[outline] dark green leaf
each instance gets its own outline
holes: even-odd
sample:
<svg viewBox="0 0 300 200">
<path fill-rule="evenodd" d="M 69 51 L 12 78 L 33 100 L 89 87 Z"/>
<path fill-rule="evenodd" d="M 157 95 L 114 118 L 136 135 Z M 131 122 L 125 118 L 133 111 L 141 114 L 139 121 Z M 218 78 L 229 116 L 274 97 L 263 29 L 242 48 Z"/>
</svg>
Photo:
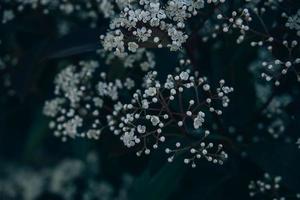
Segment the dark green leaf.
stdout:
<svg viewBox="0 0 300 200">
<path fill-rule="evenodd" d="M 299 163 L 300 156 L 300 152 L 296 145 L 292 144 L 274 143 L 258 143 L 260 144 L 255 144 L 249 147 L 248 151 L 249 155 L 254 162 L 267 172 L 273 175 L 278 175 L 283 177 L 283 181 L 286 185 L 289 188 L 296 191 L 299 190 L 300 184 L 300 161 Z"/>
<path fill-rule="evenodd" d="M 49 46 L 43 56 L 42 60 L 45 60 L 57 58 L 62 58 L 89 52 L 93 52 L 100 48 L 100 41 L 99 37 L 101 33 L 101 31 L 97 29 L 90 29 L 81 31 L 73 33 L 74 32 L 59 39 L 50 45 Z"/>
<path fill-rule="evenodd" d="M 177 162 L 171 163 L 166 163 L 155 175 L 151 175 L 149 169 L 144 172 L 136 181 L 132 189 L 130 199 L 135 200 L 141 200 L 139 199 L 148 200 L 166 200 L 176 189 L 181 178 L 184 175 L 186 167 L 180 158 Z"/>
</svg>

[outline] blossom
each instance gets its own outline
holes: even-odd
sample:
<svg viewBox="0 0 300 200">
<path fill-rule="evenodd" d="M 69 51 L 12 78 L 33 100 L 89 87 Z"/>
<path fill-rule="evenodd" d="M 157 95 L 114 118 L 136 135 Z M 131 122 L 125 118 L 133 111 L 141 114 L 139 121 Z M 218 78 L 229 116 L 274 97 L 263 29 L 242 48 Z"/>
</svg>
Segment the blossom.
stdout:
<svg viewBox="0 0 300 200">
<path fill-rule="evenodd" d="M 170 0 L 164 5 L 158 1 L 148 1 L 140 0 L 138 3 L 125 7 L 122 12 L 111 20 L 109 28 L 106 34 L 102 35 L 101 36 L 102 43 L 106 51 L 113 51 L 117 55 L 123 56 L 127 54 L 127 50 L 131 52 L 136 52 L 137 48 L 141 48 L 145 42 L 159 48 L 165 47 L 169 47 L 171 51 L 177 51 L 181 49 L 183 44 L 187 41 L 188 35 L 181 29 L 185 28 L 185 23 L 187 19 L 197 14 L 197 11 L 205 7 L 205 0 L 193 0 L 189 1 L 183 0 Z M 215 3 L 224 3 L 224 1 L 212 1 Z M 120 31 L 125 29 L 126 33 L 126 38 L 124 34 Z"/>
<path fill-rule="evenodd" d="M 197 129 L 201 127 L 205 120 L 204 117 L 205 117 L 205 113 L 204 113 L 200 111 L 199 111 L 196 118 L 194 120 L 194 128 Z"/>
<path fill-rule="evenodd" d="M 285 199 L 290 198 L 294 199 L 298 199 L 300 198 L 300 194 L 290 193 L 287 194 L 282 188 L 282 177 L 280 176 L 273 176 L 268 173 L 265 173 L 262 179 L 254 181 L 251 181 L 248 186 L 249 192 L 249 196 L 253 198 L 257 196 L 264 198 L 277 199 Z"/>
<path fill-rule="evenodd" d="M 122 8 L 130 3 L 122 0 L 117 0 L 118 4 L 112 4 L 112 2 L 107 0 L 103 0 L 100 2 L 97 0 L 92 0 L 87 4 L 84 2 L 73 1 L 55 0 L 29 0 L 25 1 L 19 0 L 12 0 L 10 1 L 4 1 L 3 4 L 6 5 L 2 7 L 4 8 L 1 18 L 2 23 L 7 23 L 13 20 L 18 17 L 19 13 L 27 12 L 25 11 L 30 10 L 34 10 L 38 9 L 42 11 L 40 12 L 45 15 L 55 15 L 57 12 L 66 17 L 71 16 L 78 20 L 85 20 L 89 23 L 91 27 L 95 27 L 96 22 L 101 15 L 106 18 L 111 18 L 116 15 L 115 10 Z M 14 7 L 11 9 L 5 9 L 7 7 Z M 99 6 L 91 6 L 95 4 Z"/>
<path fill-rule="evenodd" d="M 148 71 L 154 68 L 156 63 L 155 59 L 155 55 L 150 51 L 143 48 L 139 48 L 135 51 L 137 52 L 132 52 L 127 54 L 119 55 L 121 54 L 115 55 L 115 53 L 109 52 L 103 50 L 99 51 L 100 55 L 105 59 L 105 63 L 110 65 L 113 61 L 118 60 L 122 62 L 124 67 L 127 68 L 139 68 L 143 71 Z"/>
<path fill-rule="evenodd" d="M 295 15 L 291 16 L 289 16 L 285 25 L 287 25 L 285 26 L 292 30 L 296 30 L 299 37 L 300 35 L 300 9 L 298 9 L 297 13 Z"/>
<path fill-rule="evenodd" d="M 35 200 L 43 198 L 45 193 L 50 193 L 61 199 L 68 200 L 78 197 L 77 191 L 80 190 L 81 194 L 84 199 L 107 200 L 127 199 L 129 195 L 129 189 L 132 186 L 134 177 L 128 174 L 122 174 L 120 178 L 120 186 L 116 187 L 102 176 L 103 172 L 98 168 L 99 164 L 99 156 L 93 152 L 89 152 L 85 159 L 74 159 L 66 158 L 61 161 L 50 166 L 42 166 L 37 169 L 29 166 L 20 165 L 16 165 L 12 163 L 1 163 L 1 174 L 3 174 L 0 181 L 0 186 L 1 198 L 6 199 L 12 199 Z M 82 180 L 82 184 L 78 185 L 78 179 Z M 85 175 L 89 173 L 89 177 Z"/>
<path fill-rule="evenodd" d="M 154 96 L 158 93 L 157 92 L 155 87 L 151 87 L 145 90 L 145 94 L 148 96 Z"/>
<path fill-rule="evenodd" d="M 115 102 L 115 108 L 117 109 L 119 97 L 119 91 L 124 89 L 131 90 L 135 85 L 134 81 L 128 77 L 123 81 L 117 78 L 114 82 L 106 81 L 106 73 L 100 73 L 100 79 L 95 82 L 93 80 L 96 71 L 99 66 L 97 61 L 92 60 L 90 61 L 81 61 L 76 65 L 69 65 L 58 74 L 55 79 L 55 90 L 54 92 L 55 96 L 52 100 L 46 101 L 44 108 L 44 114 L 52 119 L 49 125 L 53 130 L 56 137 L 61 137 L 64 142 L 69 138 L 86 137 L 89 139 L 99 139 L 101 133 L 103 128 L 102 123 L 107 121 L 101 121 L 99 118 L 100 113 L 106 112 L 105 105 L 108 101 Z M 91 120 L 85 120 L 88 116 Z M 77 69 L 79 65 L 80 70 Z"/>
<path fill-rule="evenodd" d="M 136 52 L 139 46 L 137 43 L 133 42 L 129 42 L 128 45 L 128 50 L 132 52 Z"/>
<path fill-rule="evenodd" d="M 138 140 L 133 131 L 129 131 L 131 132 L 124 132 L 126 133 L 121 136 L 121 140 L 122 140 L 125 146 L 131 148 L 129 147 L 135 146 L 136 143 L 139 143 Z"/>
<path fill-rule="evenodd" d="M 157 126 L 160 122 L 160 121 L 159 117 L 155 116 L 151 116 L 151 122 L 153 126 Z"/>
<path fill-rule="evenodd" d="M 142 134 L 146 132 L 146 126 L 140 125 L 137 126 L 137 130 L 139 133 L 143 133 Z"/>
<path fill-rule="evenodd" d="M 143 153 L 150 154 L 150 144 L 154 150 L 159 147 L 159 143 L 165 142 L 167 135 L 165 131 L 167 127 L 174 126 L 179 128 L 187 126 L 189 120 L 193 121 L 195 132 L 203 133 L 202 137 L 203 142 L 197 146 L 192 148 L 181 146 L 174 149 L 168 148 L 168 154 L 172 154 L 167 161 L 173 161 L 176 155 L 189 149 L 193 152 L 191 157 L 186 158 L 191 165 L 194 166 L 197 159 L 203 158 L 214 163 L 223 164 L 223 161 L 227 159 L 227 154 L 222 149 L 222 145 L 216 145 L 204 142 L 205 138 L 209 136 L 210 132 L 204 124 L 206 115 L 213 113 L 220 115 L 222 114 L 221 108 L 215 106 L 227 107 L 229 102 L 228 95 L 234 90 L 230 87 L 226 86 L 224 79 L 219 82 L 220 86 L 215 91 L 210 87 L 206 77 L 200 77 L 196 74 L 192 74 L 190 70 L 178 72 L 174 75 L 169 74 L 165 83 L 157 79 L 157 72 L 149 72 L 144 79 L 144 90 L 138 89 L 132 96 L 131 103 L 123 104 L 121 109 L 115 110 L 109 118 L 110 122 L 109 125 L 111 130 L 118 135 L 126 147 L 130 148 L 137 145 L 143 140 L 143 147 L 137 153 L 138 157 Z M 179 105 L 180 107 L 187 108 L 187 110 L 178 110 L 170 105 L 175 104 L 176 98 L 182 98 L 181 94 L 189 90 L 198 90 L 198 94 L 203 91 L 204 98 L 201 100 L 199 94 L 193 98 L 197 101 L 190 100 L 188 106 L 184 105 Z M 212 96 L 206 96 L 206 87 L 211 88 Z M 183 128 L 178 134 L 183 134 L 181 131 L 186 131 L 189 135 L 189 129 Z M 153 144 L 149 143 L 153 140 L 149 138 L 154 138 Z M 204 101 L 206 103 L 201 106 Z M 173 97 L 178 94 L 178 97 Z M 168 87 L 161 87 L 163 85 Z"/>
<path fill-rule="evenodd" d="M 46 101 L 45 104 L 43 111 L 44 114 L 51 117 L 55 117 L 61 108 L 61 105 L 66 101 L 62 98 L 56 98 L 50 101 Z"/>
</svg>

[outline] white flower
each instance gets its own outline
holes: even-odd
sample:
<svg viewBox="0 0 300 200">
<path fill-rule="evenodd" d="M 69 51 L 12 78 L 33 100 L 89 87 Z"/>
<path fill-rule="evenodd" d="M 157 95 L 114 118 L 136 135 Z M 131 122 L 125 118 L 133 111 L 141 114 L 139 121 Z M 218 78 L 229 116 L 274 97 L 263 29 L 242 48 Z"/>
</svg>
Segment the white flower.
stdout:
<svg viewBox="0 0 300 200">
<path fill-rule="evenodd" d="M 203 124 L 205 120 L 204 117 L 205 117 L 205 113 L 204 113 L 201 111 L 200 111 L 197 116 L 194 120 L 194 123 L 193 124 L 195 129 L 196 129 L 200 128 Z"/>
<path fill-rule="evenodd" d="M 103 107 L 103 103 L 104 103 L 103 99 L 99 98 L 100 97 L 96 97 L 94 98 L 93 99 L 94 105 L 97 107 L 102 108 Z"/>
<path fill-rule="evenodd" d="M 126 78 L 126 80 L 124 84 L 125 87 L 130 90 L 130 89 L 134 88 L 135 84 L 135 83 L 132 79 L 128 78 Z"/>
<path fill-rule="evenodd" d="M 157 89 L 155 87 L 151 87 L 145 90 L 145 94 L 148 96 L 155 96 L 157 93 Z"/>
<path fill-rule="evenodd" d="M 146 132 L 146 126 L 138 125 L 137 128 L 138 133 L 141 133 L 142 134 Z"/>
<path fill-rule="evenodd" d="M 63 125 L 64 130 L 63 132 L 64 136 L 68 136 L 72 138 L 75 138 L 78 134 L 78 128 L 82 127 L 83 123 L 83 119 L 81 117 L 77 116 L 75 116 L 75 117 L 71 119 L 65 123 Z"/>
<path fill-rule="evenodd" d="M 295 15 L 288 17 L 288 19 L 285 25 L 287 25 L 285 26 L 292 30 L 296 30 L 297 31 L 299 36 L 300 36 L 300 8 Z"/>
<path fill-rule="evenodd" d="M 172 75 L 168 75 L 167 81 L 166 82 L 164 86 L 166 89 L 170 89 L 169 90 L 174 88 L 175 84 L 174 85 L 174 80 Z"/>
<path fill-rule="evenodd" d="M 122 135 L 120 139 L 122 140 L 125 146 L 129 148 L 135 146 L 137 138 L 134 134 L 134 132 L 132 131 L 128 132 L 126 132 Z"/>
<path fill-rule="evenodd" d="M 114 7 L 111 1 L 109 0 L 102 0 L 99 6 L 100 10 L 102 11 L 105 18 L 109 18 L 114 16 L 115 15 L 114 8 Z"/>
<path fill-rule="evenodd" d="M 152 37 L 151 36 L 151 32 L 152 33 L 151 29 L 148 29 L 147 31 L 146 27 L 141 27 L 143 28 L 138 28 L 137 30 L 132 33 L 139 38 L 138 39 L 138 40 L 144 42 L 148 40 L 148 38 Z"/>
<path fill-rule="evenodd" d="M 88 130 L 86 134 L 87 138 L 89 139 L 93 139 L 98 140 L 101 133 L 101 131 L 100 130 L 96 130 L 90 129 L 92 130 Z"/>
<path fill-rule="evenodd" d="M 128 50 L 132 52 L 136 52 L 139 47 L 139 45 L 137 43 L 133 42 L 129 42 L 128 45 Z"/>
<path fill-rule="evenodd" d="M 188 80 L 189 76 L 190 75 L 186 72 L 181 72 L 180 75 L 181 80 L 186 80 L 184 81 Z"/>
<path fill-rule="evenodd" d="M 142 100 L 142 108 L 147 109 L 149 108 L 149 102 L 145 99 L 146 100 Z"/>
<path fill-rule="evenodd" d="M 55 117 L 60 110 L 61 109 L 61 105 L 66 101 L 62 98 L 57 98 L 55 99 L 54 99 L 50 101 L 46 101 L 46 102 L 43 109 L 43 113 L 47 116 L 51 117 Z"/>
<path fill-rule="evenodd" d="M 160 121 L 159 117 L 155 116 L 151 116 L 151 122 L 153 126 L 157 126 L 160 122 Z"/>
</svg>

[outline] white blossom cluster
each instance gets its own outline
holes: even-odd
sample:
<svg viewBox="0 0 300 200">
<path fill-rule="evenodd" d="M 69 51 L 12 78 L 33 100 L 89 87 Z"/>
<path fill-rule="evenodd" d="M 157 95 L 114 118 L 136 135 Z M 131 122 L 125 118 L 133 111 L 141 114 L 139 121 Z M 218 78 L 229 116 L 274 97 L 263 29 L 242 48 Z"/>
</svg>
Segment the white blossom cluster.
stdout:
<svg viewBox="0 0 300 200">
<path fill-rule="evenodd" d="M 249 192 L 249 196 L 253 198 L 257 198 L 267 200 L 283 200 L 296 199 L 300 199 L 300 193 L 298 194 L 287 194 L 282 191 L 282 177 L 280 176 L 271 176 L 270 174 L 266 173 L 265 172 L 263 179 L 261 180 L 251 181 L 248 186 Z"/>
<path fill-rule="evenodd" d="M 248 3 L 247 6 L 248 7 L 252 9 L 253 9 L 253 11 L 259 14 L 263 14 L 267 12 L 267 11 L 271 11 L 278 10 L 279 8 L 279 6 L 277 6 L 285 0 L 264 0 L 266 1 L 258 0 L 246 0 L 244 1 Z"/>
<path fill-rule="evenodd" d="M 276 87 L 280 85 L 280 79 L 290 71 L 295 73 L 296 76 L 298 81 L 300 81 L 300 75 L 298 71 L 300 69 L 298 69 L 300 65 L 300 58 L 297 54 L 295 58 L 294 56 L 294 49 L 296 54 L 297 50 L 298 47 L 299 49 L 299 43 L 295 40 L 293 40 L 289 45 L 288 41 L 283 41 L 282 45 L 284 46 L 289 53 L 289 58 L 286 58 L 286 60 L 277 59 L 273 59 L 270 61 L 263 61 L 261 65 L 265 68 L 265 72 L 261 72 L 261 77 L 265 79 L 267 81 L 273 81 Z"/>
<path fill-rule="evenodd" d="M 195 137 L 198 142 L 185 144 L 179 139 L 173 149 L 170 147 L 166 149 L 169 163 L 182 152 L 188 152 L 189 156 L 184 159 L 184 163 L 190 163 L 194 168 L 197 159 L 203 158 L 214 163 L 222 164 L 227 157 L 220 144 L 215 144 L 209 141 L 212 117 L 222 115 L 222 109 L 228 106 L 230 100 L 228 96 L 234 89 L 226 86 L 224 80 L 219 81 L 219 86 L 215 89 L 209 84 L 206 77 L 200 77 L 198 72 L 176 69 L 176 75 L 169 74 L 164 82 L 160 82 L 156 71 L 149 72 L 144 78 L 142 86 L 134 92 L 132 90 L 135 86 L 135 82 L 128 78 L 123 82 L 118 79 L 113 82 L 107 82 L 105 73 L 100 73 L 101 80 L 94 79 L 98 65 L 96 61 L 83 62 L 79 63 L 81 70 L 77 70 L 75 66 L 71 65 L 58 74 L 55 80 L 55 98 L 45 103 L 44 114 L 52 118 L 49 126 L 54 129 L 55 135 L 61 137 L 64 142 L 67 138 L 84 137 L 91 139 L 98 139 L 102 131 L 106 129 L 119 136 L 124 145 L 129 148 L 136 146 L 139 150 L 136 155 L 149 154 L 152 148 L 156 150 L 161 142 L 165 142 L 167 138 Z M 181 65 L 190 65 L 190 60 L 181 60 Z M 124 98 L 120 96 L 120 92 L 127 92 Z M 170 135 L 169 131 L 175 128 L 176 132 Z"/>
<path fill-rule="evenodd" d="M 265 133 L 267 133 L 274 139 L 280 139 L 285 141 L 286 142 L 291 142 L 292 139 L 287 135 L 283 134 L 286 130 L 286 128 L 290 122 L 291 121 L 291 117 L 289 115 L 286 111 L 286 107 L 291 103 L 293 99 L 290 95 L 282 95 L 274 97 L 269 103 L 268 106 L 264 109 L 262 113 L 266 120 L 261 121 L 257 124 L 257 128 Z M 262 84 L 257 84 L 256 86 L 256 90 L 257 96 L 260 100 L 260 104 L 262 104 L 266 103 L 270 97 L 272 89 L 273 88 L 267 87 L 270 85 Z M 260 136 L 255 136 L 255 141 L 259 141 L 261 139 Z M 261 95 L 260 97 L 258 96 Z"/>
<path fill-rule="evenodd" d="M 266 102 L 272 93 L 272 85 L 269 84 L 263 80 L 259 79 L 256 79 L 263 73 L 264 67 L 263 69 L 261 63 L 265 60 L 269 59 L 273 59 L 273 58 L 269 52 L 262 49 L 258 53 L 258 59 L 257 59 L 252 63 L 251 64 L 249 68 L 250 73 L 253 75 L 255 91 L 256 92 L 257 104 L 260 105 Z"/>
<path fill-rule="evenodd" d="M 289 116 L 286 112 L 285 110 L 287 105 L 291 103 L 292 101 L 292 97 L 288 95 L 280 95 L 282 96 L 278 96 L 272 100 L 264 112 L 264 113 L 269 120 L 270 118 L 271 123 L 267 126 L 267 131 L 274 139 L 278 139 L 283 134 L 286 129 L 286 125 L 289 120 L 290 122 Z"/>
<path fill-rule="evenodd" d="M 41 199 L 45 193 L 49 193 L 57 195 L 64 200 L 72 200 L 76 198 L 76 192 L 80 186 L 76 183 L 80 178 L 84 179 L 86 185 L 85 189 L 80 188 L 82 199 L 87 200 L 124 200 L 128 199 L 128 191 L 132 184 L 133 180 L 132 176 L 124 174 L 122 178 L 122 183 L 118 189 L 102 178 L 99 178 L 100 172 L 96 167 L 100 165 L 96 154 L 90 153 L 84 161 L 76 159 L 66 159 L 62 161 L 54 166 L 38 169 L 34 169 L 27 167 L 8 165 L 1 166 L 1 172 L 6 174 L 0 178 L 0 195 L 1 199 L 22 200 L 34 200 Z M 89 176 L 86 175 L 88 172 Z"/>
<path fill-rule="evenodd" d="M 139 157 L 142 153 L 150 155 L 151 149 L 157 149 L 160 143 L 165 142 L 167 137 L 172 137 L 167 131 L 173 127 L 177 129 L 173 137 L 179 137 L 183 134 L 187 136 L 195 134 L 199 137 L 198 142 L 192 144 L 184 144 L 178 141 L 173 149 L 167 147 L 165 150 L 168 155 L 168 161 L 172 162 L 175 157 L 182 152 L 189 152 L 190 156 L 184 159 L 185 163 L 196 167 L 196 160 L 202 158 L 212 162 L 222 164 L 228 155 L 222 149 L 222 145 L 216 145 L 210 142 L 205 141 L 210 134 L 208 122 L 212 115 L 222 115 L 222 108 L 228 106 L 229 100 L 228 94 L 232 92 L 233 88 L 226 86 L 224 80 L 220 80 L 218 89 L 213 90 L 206 77 L 199 77 L 198 73 L 193 73 L 189 70 L 184 71 L 178 71 L 176 75 L 168 75 L 165 82 L 160 82 L 157 78 L 157 71 L 149 72 L 144 81 L 144 89 L 139 89 L 133 94 L 131 102 L 128 104 L 118 105 L 111 116 L 107 116 L 110 128 L 115 135 L 119 135 L 125 146 L 129 148 L 136 146 L 141 146 L 137 153 Z"/>
<path fill-rule="evenodd" d="M 262 66 L 265 68 L 265 72 L 262 72 L 261 76 L 267 81 L 273 82 L 276 86 L 280 85 L 281 78 L 289 72 L 295 73 L 298 81 L 300 80 L 299 71 L 299 47 L 298 40 L 299 33 L 293 34 L 290 30 L 297 30 L 298 26 L 297 25 L 299 16 L 299 10 L 295 15 L 289 14 L 282 8 L 283 0 L 270 0 L 266 1 L 252 0 L 246 0 L 247 4 L 240 8 L 232 11 L 229 9 L 217 9 L 216 17 L 221 23 L 215 24 L 217 23 L 211 24 L 212 20 L 208 20 L 206 25 L 210 29 L 211 35 L 210 37 L 215 38 L 222 33 L 235 34 L 237 44 L 245 42 L 249 43 L 252 47 L 265 49 L 275 56 L 273 60 L 271 60 L 262 62 Z M 265 12 L 276 10 L 286 22 L 284 23 L 274 22 L 272 26 L 268 26 L 266 22 L 264 22 Z M 282 37 L 272 33 L 272 30 L 275 30 L 282 26 L 286 28 Z M 276 55 L 274 53 L 274 48 L 280 48 L 282 52 L 286 52 L 288 56 Z M 203 36 L 203 41 L 207 41 L 209 39 L 207 36 Z M 201 34 L 208 31 L 200 31 Z M 258 23 L 260 27 L 256 27 Z"/>
<path fill-rule="evenodd" d="M 131 4 L 135 0 L 117 0 L 113 1 L 107 0 L 91 0 L 87 1 L 67 0 L 8 0 L 4 0 L 0 3 L 4 3 L 0 7 L 0 19 L 3 24 L 7 23 L 13 20 L 27 11 L 39 11 L 45 15 L 55 15 L 57 14 L 62 15 L 65 17 L 74 16 L 79 19 L 84 21 L 89 22 L 91 27 L 95 27 L 99 17 L 111 18 L 115 16 L 116 12 Z"/>
<path fill-rule="evenodd" d="M 252 17 L 249 11 L 249 9 L 245 8 L 240 11 L 233 11 L 231 12 L 231 16 L 226 16 L 221 13 L 217 15 L 217 19 L 222 20 L 224 21 L 221 27 L 221 30 L 225 33 L 226 33 L 232 30 L 238 30 L 239 32 L 239 36 L 238 36 L 236 41 L 237 43 L 241 43 L 244 41 L 246 33 L 250 30 L 249 24 L 252 20 Z"/>
<path fill-rule="evenodd" d="M 272 137 L 272 138 L 276 139 L 280 138 L 285 135 L 282 135 L 286 129 L 286 125 L 289 120 L 289 116 L 285 111 L 286 106 L 292 102 L 292 97 L 288 95 L 280 95 L 282 96 L 277 96 L 272 99 L 268 104 L 268 106 L 264 109 L 262 114 L 266 117 L 268 122 L 259 122 L 257 125 L 259 129 L 269 133 Z M 262 49 L 259 52 L 258 58 L 255 62 L 250 65 L 250 71 L 253 75 L 255 80 L 255 87 L 256 97 L 258 100 L 257 104 L 260 106 L 266 103 L 272 94 L 272 85 L 255 78 L 261 73 L 262 68 L 261 64 L 262 60 L 274 60 L 270 52 Z M 259 141 L 260 139 L 256 137 L 255 141 Z"/>
<path fill-rule="evenodd" d="M 100 51 L 99 52 L 101 56 L 105 59 L 105 64 L 112 64 L 115 60 L 119 60 L 123 65 L 126 68 L 132 68 L 137 67 L 146 72 L 146 71 L 153 70 L 156 64 L 155 57 L 154 53 L 143 48 L 139 48 L 135 53 L 128 54 L 128 55 L 124 57 L 120 57 L 116 56 L 112 52 Z"/>
<path fill-rule="evenodd" d="M 197 15 L 199 9 L 204 8 L 205 3 L 224 3 L 224 0 L 216 1 L 206 0 L 169 0 L 164 6 L 157 0 L 152 1 L 140 0 L 136 6 L 136 4 L 125 7 L 123 11 L 117 16 L 111 20 L 109 29 L 105 35 L 101 35 L 101 38 L 104 49 L 108 51 L 112 51 L 116 54 L 114 55 L 123 56 L 130 52 L 136 52 L 139 47 L 156 47 L 158 48 L 167 47 L 172 51 L 176 51 L 182 48 L 182 45 L 186 42 L 188 35 L 184 31 L 186 20 L 194 15 Z"/>
<path fill-rule="evenodd" d="M 123 82 L 118 79 L 113 82 L 106 81 L 106 73 L 100 73 L 98 80 L 93 80 L 95 77 L 95 72 L 99 65 L 98 61 L 90 61 L 81 61 L 77 66 L 73 65 L 68 66 L 58 74 L 55 80 L 55 98 L 45 103 L 44 110 L 44 114 L 54 119 L 50 123 L 50 128 L 54 129 L 54 134 L 59 137 L 62 137 L 63 142 L 69 138 L 82 137 L 86 137 L 90 139 L 98 139 L 104 127 L 101 122 L 101 116 L 106 109 L 104 104 L 107 100 L 116 102 L 119 98 L 119 91 L 126 89 L 129 90 L 135 86 L 134 80 L 128 78 Z M 81 69 L 82 70 L 78 70 L 78 65 Z M 90 120 L 86 120 L 87 117 Z"/>
<path fill-rule="evenodd" d="M 287 129 L 292 122 L 293 118 L 287 111 L 288 106 L 294 102 L 295 100 L 292 95 L 288 93 L 284 93 L 273 95 L 272 92 L 275 89 L 272 84 L 271 84 L 255 77 L 260 76 L 262 69 L 261 63 L 265 60 L 273 60 L 272 54 L 266 50 L 262 49 L 259 51 L 258 58 L 250 65 L 250 71 L 253 75 L 254 81 L 254 88 L 256 93 L 257 105 L 258 107 L 262 107 L 264 108 L 261 113 L 262 115 L 262 119 L 260 119 L 256 125 L 261 134 L 257 134 L 252 138 L 253 142 L 258 142 L 270 137 L 288 143 L 295 143 L 296 138 L 292 137 L 288 134 L 285 134 Z"/>
<path fill-rule="evenodd" d="M 285 26 L 292 30 L 295 30 L 296 31 L 298 36 L 300 37 L 300 9 L 298 9 L 297 13 L 295 15 L 291 16 L 289 16 L 285 25 L 287 25 Z"/>
<path fill-rule="evenodd" d="M 247 5 L 236 10 L 231 10 L 228 8 L 228 4 L 225 3 L 213 10 L 211 14 L 203 24 L 201 28 L 198 32 L 201 37 L 202 41 L 205 42 L 209 41 L 210 38 L 215 39 L 220 36 L 227 34 L 236 34 L 236 43 L 240 44 L 246 39 L 246 35 L 250 29 L 250 24 L 253 20 L 252 15 Z"/>
</svg>

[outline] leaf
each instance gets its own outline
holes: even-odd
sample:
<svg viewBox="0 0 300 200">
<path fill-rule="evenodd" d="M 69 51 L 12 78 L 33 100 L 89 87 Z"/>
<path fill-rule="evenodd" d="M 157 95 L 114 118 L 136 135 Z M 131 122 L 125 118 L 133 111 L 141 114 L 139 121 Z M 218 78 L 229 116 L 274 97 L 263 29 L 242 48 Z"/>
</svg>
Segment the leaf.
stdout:
<svg viewBox="0 0 300 200">
<path fill-rule="evenodd" d="M 215 165 L 205 160 L 197 162 L 197 168 L 193 169 L 188 168 L 189 172 L 185 174 L 184 179 L 184 185 L 180 188 L 181 190 L 175 194 L 180 199 L 185 199 L 185 194 L 188 193 L 190 198 L 194 200 L 218 200 L 223 199 L 224 189 L 234 174 L 237 170 L 232 166 L 234 162 L 227 163 L 223 166 Z"/>
<path fill-rule="evenodd" d="M 95 51 L 101 47 L 100 45 L 100 41 L 99 37 L 101 33 L 101 30 L 97 29 L 86 29 L 74 33 L 74 32 L 59 39 L 50 45 L 48 46 L 47 50 L 44 54 L 42 60 L 47 60 L 57 58 L 62 58 L 66 57 L 80 54 Z"/>
<path fill-rule="evenodd" d="M 223 194 L 226 187 L 228 185 L 232 178 L 230 175 L 228 175 L 221 178 L 221 179 L 216 181 L 214 185 L 210 185 L 212 186 L 207 189 L 207 194 L 206 194 L 204 199 L 207 200 L 221 200 L 223 196 L 222 194 Z"/>
<path fill-rule="evenodd" d="M 32 125 L 29 131 L 28 139 L 26 140 L 25 147 L 23 157 L 26 160 L 32 159 L 37 151 L 41 145 L 45 136 L 46 136 L 46 133 L 48 133 L 48 120 L 44 117 L 40 111 L 42 109 L 37 109 Z"/>
<path fill-rule="evenodd" d="M 21 58 L 17 67 L 14 72 L 12 76 L 14 84 L 12 85 L 14 86 L 17 93 L 22 99 L 24 99 L 32 88 L 34 84 L 36 81 L 37 76 L 41 68 L 37 65 L 39 65 L 40 58 L 42 57 L 44 49 L 48 46 L 49 42 L 47 41 L 43 41 L 36 45 Z"/>
<path fill-rule="evenodd" d="M 86 29 L 82 31 L 74 32 L 70 34 L 57 40 L 53 41 L 48 40 L 41 42 L 30 50 L 22 57 L 16 70 L 13 76 L 15 84 L 15 88 L 18 95 L 22 98 L 26 97 L 30 90 L 36 85 L 39 75 L 43 73 L 44 68 L 47 66 L 45 61 L 48 61 L 52 59 L 63 58 L 70 56 L 78 55 L 89 52 L 96 51 L 100 46 L 100 42 L 99 35 L 101 34 L 100 30 L 96 29 Z"/>
<path fill-rule="evenodd" d="M 251 159 L 258 165 L 267 172 L 271 174 L 276 176 L 278 175 L 283 177 L 283 181 L 288 188 L 292 190 L 298 191 L 300 184 L 300 151 L 295 144 L 271 143 L 266 143 L 260 143 L 252 145 L 248 150 L 248 153 Z"/>
<path fill-rule="evenodd" d="M 130 193 L 131 195 L 128 199 L 137 200 L 141 200 L 139 199 L 148 200 L 166 200 L 176 189 L 181 178 L 184 174 L 187 167 L 180 159 L 173 163 L 166 163 L 155 175 L 151 176 L 150 169 L 146 170 L 136 181 Z"/>
</svg>

